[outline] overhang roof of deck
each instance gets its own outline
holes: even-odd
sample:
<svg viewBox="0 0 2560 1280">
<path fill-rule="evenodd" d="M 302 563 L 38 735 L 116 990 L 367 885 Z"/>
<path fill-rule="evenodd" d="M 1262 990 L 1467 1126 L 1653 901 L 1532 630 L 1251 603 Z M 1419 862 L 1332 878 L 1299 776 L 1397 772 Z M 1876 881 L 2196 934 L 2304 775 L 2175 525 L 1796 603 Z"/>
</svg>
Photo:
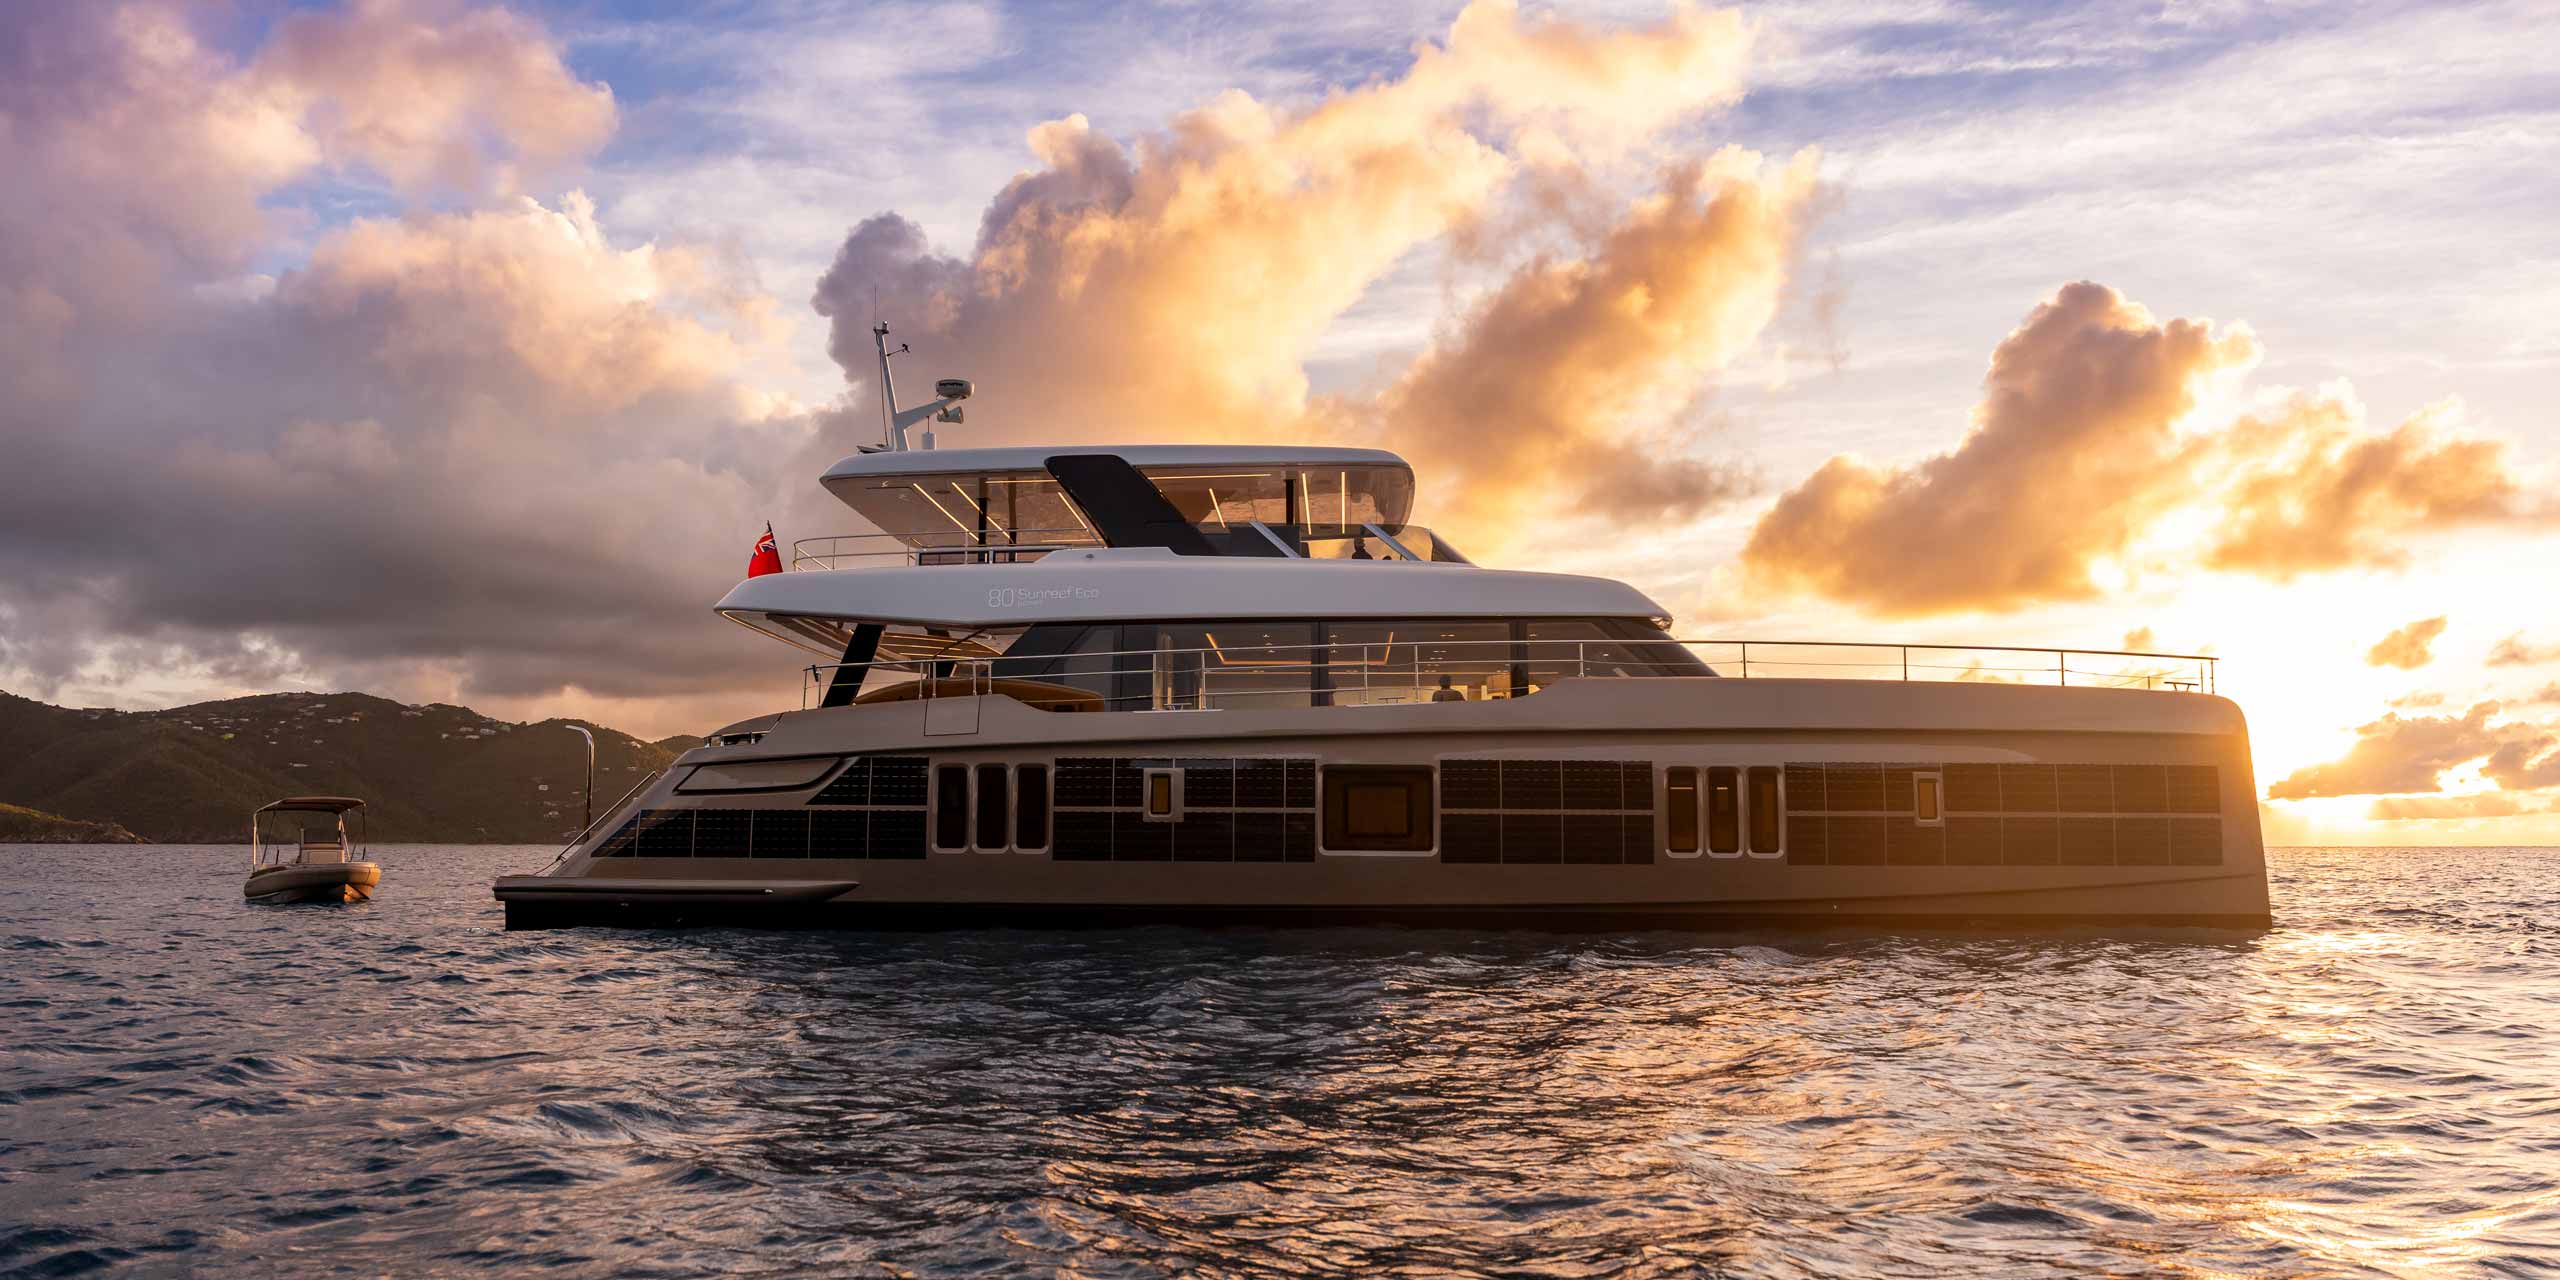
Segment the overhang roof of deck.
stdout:
<svg viewBox="0 0 2560 1280">
<path fill-rule="evenodd" d="M 719 613 L 758 629 L 756 616 L 770 615 L 955 628 L 1015 627 L 1044 622 L 1077 622 L 1345 618 L 1407 619 L 1668 618 L 1661 605 L 1624 583 L 1602 578 L 1419 562 L 1186 557 L 1158 548 L 1064 550 L 1021 565 L 903 566 L 769 574 L 741 581 L 715 607 Z"/>
<path fill-rule="evenodd" d="M 1045 473 L 1047 458 L 1057 455 L 1095 453 L 1116 455 L 1138 468 L 1254 465 L 1288 466 L 1390 466 L 1411 469 L 1404 459 L 1390 451 L 1364 448 L 1238 444 L 1206 445 L 1062 445 L 997 447 L 858 453 L 840 460 L 825 473 L 821 482 L 834 492 L 839 481 L 915 475 Z"/>
</svg>

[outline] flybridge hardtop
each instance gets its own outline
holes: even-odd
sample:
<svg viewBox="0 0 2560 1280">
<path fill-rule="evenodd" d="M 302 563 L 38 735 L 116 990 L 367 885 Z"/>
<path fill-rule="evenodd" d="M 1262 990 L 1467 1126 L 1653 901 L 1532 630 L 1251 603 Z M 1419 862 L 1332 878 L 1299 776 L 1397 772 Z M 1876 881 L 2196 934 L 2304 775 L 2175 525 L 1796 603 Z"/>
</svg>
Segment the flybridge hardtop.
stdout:
<svg viewBox="0 0 2560 1280">
<path fill-rule="evenodd" d="M 1406 526 L 1413 499 L 1413 474 L 1403 459 L 1383 450 L 1279 446 L 1177 446 L 1001 448 L 862 453 L 839 462 L 822 480 L 830 492 L 900 545 L 911 547 L 1003 545 L 1174 545 L 1161 536 L 1136 531 L 1136 524 L 1187 524 L 1239 556 L 1309 554 L 1306 541 L 1362 536 L 1372 529 L 1391 538 Z M 1412 556 L 1434 559 L 1426 541 Z M 1236 537 L 1259 525 L 1260 536 Z"/>
</svg>

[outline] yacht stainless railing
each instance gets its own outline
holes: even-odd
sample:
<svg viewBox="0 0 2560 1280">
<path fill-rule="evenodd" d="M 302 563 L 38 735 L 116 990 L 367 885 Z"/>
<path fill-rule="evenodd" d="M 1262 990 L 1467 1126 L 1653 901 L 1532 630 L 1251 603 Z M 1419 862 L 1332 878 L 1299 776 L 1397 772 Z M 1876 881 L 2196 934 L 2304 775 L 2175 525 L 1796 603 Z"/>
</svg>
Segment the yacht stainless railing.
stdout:
<svg viewBox="0 0 2560 1280">
<path fill-rule="evenodd" d="M 821 536 L 794 541 L 790 568 L 799 571 L 899 565 L 1027 564 L 1059 550 L 1097 548 L 1106 545 L 1089 527 L 1061 529 L 1018 529 L 1007 532 L 990 531 L 983 538 L 955 531 L 918 537 L 882 533 Z M 1264 553 L 1315 559 L 1372 559 L 1463 562 L 1465 557 L 1425 527 L 1410 524 L 1390 529 L 1375 525 L 1292 531 L 1251 521 L 1196 525 L 1205 535 L 1221 539 L 1266 539 L 1270 545 Z"/>
<path fill-rule="evenodd" d="M 664 768 L 651 770 L 620 797 L 597 813 L 595 817 L 560 849 L 550 866 L 556 867 L 597 830 L 613 818 L 619 816 L 624 805 L 665 772 Z"/>
<path fill-rule="evenodd" d="M 1028 563 L 1059 549 L 1101 547 L 1101 540 L 1088 529 L 1013 530 L 1014 541 L 974 541 L 955 534 L 949 544 L 923 543 L 885 533 L 827 536 L 795 540 L 790 568 L 801 571 L 864 567 L 894 563 L 914 565 Z"/>
<path fill-rule="evenodd" d="M 992 659 L 887 658 L 859 664 L 813 664 L 803 669 L 802 706 L 844 672 L 889 675 L 892 682 L 865 689 L 866 697 L 928 699 L 1004 693 L 1030 705 L 1059 710 L 1193 711 L 1272 703 L 1359 705 L 1520 697 L 1565 678 L 1805 678 L 2059 685 L 2211 694 L 2215 689 L 2218 660 L 2212 656 L 2005 646 L 1944 646 L 1825 641 L 1662 640 L 1392 641 L 1102 651 Z M 1101 692 L 1093 684 L 1116 690 L 1143 682 L 1143 692 Z"/>
</svg>

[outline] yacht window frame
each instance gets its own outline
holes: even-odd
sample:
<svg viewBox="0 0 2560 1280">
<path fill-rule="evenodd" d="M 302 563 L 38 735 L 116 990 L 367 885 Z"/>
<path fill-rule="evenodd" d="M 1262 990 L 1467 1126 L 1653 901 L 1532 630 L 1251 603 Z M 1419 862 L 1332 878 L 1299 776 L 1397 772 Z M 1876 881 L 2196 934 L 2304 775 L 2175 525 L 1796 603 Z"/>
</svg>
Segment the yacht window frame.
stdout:
<svg viewBox="0 0 2560 1280">
<path fill-rule="evenodd" d="M 1150 823 L 1180 823 L 1184 813 L 1183 769 L 1179 767 L 1150 767 L 1142 768 L 1140 809 L 1143 820 Z M 1158 785 L 1163 784 L 1164 808 L 1158 809 Z"/>
<path fill-rule="evenodd" d="M 931 828 L 927 847 L 933 852 L 958 853 L 970 851 L 970 828 L 974 805 L 973 790 L 974 782 L 972 765 L 957 761 L 941 761 L 933 764 L 928 785 L 928 799 Z M 955 813 L 951 811 L 955 806 L 945 781 L 955 776 L 959 781 Z"/>
<path fill-rule="evenodd" d="M 1752 765 L 1745 770 L 1743 788 L 1745 847 L 1750 857 L 1766 859 L 1784 858 L 1786 852 L 1786 829 L 1787 815 L 1784 768 L 1774 765 Z M 1768 783 L 1770 841 L 1765 849 L 1759 839 L 1762 808 L 1759 802 L 1759 783 L 1765 779 Z"/>
<path fill-rule="evenodd" d="M 1328 856 L 1434 858 L 1438 856 L 1439 768 L 1427 764 L 1323 764 L 1317 769 L 1318 851 Z M 1392 780 L 1406 788 L 1408 831 L 1397 843 L 1353 843 L 1359 840 L 1383 840 L 1388 838 L 1354 836 L 1349 830 L 1350 788 L 1366 780 L 1374 785 Z"/>
<path fill-rule="evenodd" d="M 1703 800 L 1701 767 L 1691 765 L 1678 765 L 1664 768 L 1663 791 L 1665 810 L 1665 851 L 1669 857 L 1693 859 L 1703 855 L 1701 815 Z M 1685 793 L 1685 803 L 1680 797 Z"/>
<path fill-rule="evenodd" d="M 1051 765 L 1046 762 L 1017 762 L 1010 767 L 1013 796 L 1010 834 L 1013 850 L 1022 853 L 1041 853 L 1050 850 L 1054 824 L 1054 806 L 1051 788 Z M 1033 842 L 1028 817 L 1032 808 L 1024 803 L 1026 796 L 1038 797 L 1038 839 Z"/>
<path fill-rule="evenodd" d="M 1721 859 L 1742 858 L 1745 850 L 1744 796 L 1743 791 L 1744 775 L 1742 765 L 1709 765 L 1704 771 L 1701 793 L 1704 808 L 1703 841 L 1708 856 Z M 1717 787 L 1720 780 L 1729 788 L 1730 803 L 1728 812 L 1720 819 L 1717 810 Z M 1730 825 L 1720 829 L 1720 821 Z"/>
<path fill-rule="evenodd" d="M 1913 775 L 1913 810 L 1915 825 L 1922 827 L 1941 827 L 1945 825 L 1944 781 L 1942 770 L 1914 770 Z"/>
<path fill-rule="evenodd" d="M 970 765 L 971 848 L 984 853 L 1002 853 L 1012 848 L 1014 798 L 1011 783 L 1011 768 L 1002 762 L 982 761 Z M 996 803 L 993 838 L 986 829 L 989 817 L 989 774 L 993 776 Z"/>
</svg>

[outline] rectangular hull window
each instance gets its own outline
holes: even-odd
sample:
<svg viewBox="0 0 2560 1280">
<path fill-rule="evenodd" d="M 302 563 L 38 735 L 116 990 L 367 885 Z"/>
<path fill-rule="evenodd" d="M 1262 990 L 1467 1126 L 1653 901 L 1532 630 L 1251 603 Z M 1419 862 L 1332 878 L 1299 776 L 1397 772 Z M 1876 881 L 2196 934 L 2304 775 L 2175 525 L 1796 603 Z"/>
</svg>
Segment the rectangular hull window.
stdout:
<svg viewBox="0 0 2560 1280">
<path fill-rule="evenodd" d="M 1150 768 L 1143 770 L 1142 798 L 1144 819 L 1149 822 L 1171 823 L 1180 821 L 1183 815 L 1182 771 L 1177 768 Z"/>
<path fill-rule="evenodd" d="M 1432 769 L 1419 767 L 1339 767 L 1324 770 L 1324 847 L 1329 851 L 1423 852 L 1432 849 Z"/>
<path fill-rule="evenodd" d="M 1022 764 L 1015 770 L 1016 794 L 1014 843 L 1017 849 L 1034 850 L 1046 848 L 1048 844 L 1049 804 L 1047 766 Z"/>
<path fill-rule="evenodd" d="M 1699 792 L 1698 769 L 1691 767 L 1676 767 L 1666 771 L 1666 785 L 1668 849 L 1673 854 L 1696 854 L 1699 850 Z"/>
<path fill-rule="evenodd" d="M 968 769 L 959 765 L 943 765 L 935 770 L 934 836 L 936 848 L 949 850 L 964 849 L 967 843 L 968 793 Z"/>
<path fill-rule="evenodd" d="M 1708 770 L 1706 801 L 1709 852 L 1719 856 L 1731 856 L 1741 852 L 1739 770 L 1733 767 L 1715 767 Z"/>
<path fill-rule="evenodd" d="M 1914 819 L 1921 826 L 1943 825 L 1943 814 L 1941 800 L 1942 779 L 1938 773 L 1914 773 L 1913 778 Z"/>
<path fill-rule="evenodd" d="M 976 767 L 975 824 L 975 843 L 981 850 L 1002 850 L 1008 845 L 1007 767 L 1001 764 L 982 764 Z"/>
<path fill-rule="evenodd" d="M 1779 768 L 1762 766 L 1750 768 L 1748 772 L 1748 805 L 1749 851 L 1756 856 L 1778 856 L 1781 852 L 1784 814 Z"/>
</svg>

